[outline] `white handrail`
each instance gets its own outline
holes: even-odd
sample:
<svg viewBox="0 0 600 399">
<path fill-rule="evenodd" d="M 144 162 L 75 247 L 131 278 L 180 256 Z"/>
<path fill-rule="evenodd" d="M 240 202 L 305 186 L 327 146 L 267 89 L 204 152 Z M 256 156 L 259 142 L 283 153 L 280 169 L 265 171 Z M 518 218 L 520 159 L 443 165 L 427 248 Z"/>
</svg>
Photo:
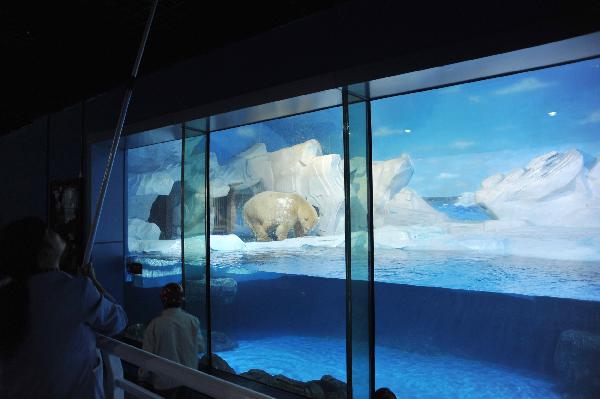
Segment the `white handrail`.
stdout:
<svg viewBox="0 0 600 399">
<path fill-rule="evenodd" d="M 97 346 L 101 351 L 119 358 L 151 372 L 171 378 L 182 385 L 217 399 L 275 399 L 272 397 L 232 383 L 200 371 L 192 369 L 175 362 L 168 360 L 106 336 L 98 335 L 97 340 Z M 129 389 L 132 385 L 142 390 L 137 393 L 143 393 L 143 388 L 122 379 L 116 378 L 114 385 L 131 393 L 136 394 Z"/>
</svg>

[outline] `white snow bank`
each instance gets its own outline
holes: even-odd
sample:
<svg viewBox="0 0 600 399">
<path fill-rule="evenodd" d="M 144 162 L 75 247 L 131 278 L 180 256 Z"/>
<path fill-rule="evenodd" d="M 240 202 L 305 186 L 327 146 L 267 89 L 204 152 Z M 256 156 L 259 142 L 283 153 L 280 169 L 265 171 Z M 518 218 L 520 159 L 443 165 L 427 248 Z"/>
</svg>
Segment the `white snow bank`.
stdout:
<svg viewBox="0 0 600 399">
<path fill-rule="evenodd" d="M 600 261 L 600 229 L 594 228 L 544 227 L 533 226 L 522 221 L 509 221 L 489 220 L 481 223 L 461 223 L 447 222 L 432 226 L 388 226 L 374 229 L 375 249 L 391 249 L 421 251 L 462 251 L 504 256 L 515 256 L 545 259 L 581 261 Z M 246 250 L 254 252 L 285 250 L 302 250 L 309 247 L 336 248 L 344 247 L 344 234 L 332 236 L 291 238 L 282 241 L 246 243 Z M 355 247 L 361 243 L 366 248 L 367 242 L 365 237 L 354 234 L 352 240 Z"/>
<path fill-rule="evenodd" d="M 130 253 L 141 254 L 149 254 L 167 257 L 177 257 L 181 256 L 181 239 L 169 240 L 148 239 L 144 240 L 129 237 L 128 244 L 128 249 Z M 246 245 L 238 236 L 232 234 L 228 235 L 211 235 L 210 241 L 211 250 L 216 251 L 246 251 Z M 199 256 L 204 256 L 205 248 L 205 237 L 202 235 L 184 239 L 186 255 Z"/>
<path fill-rule="evenodd" d="M 531 225 L 518 221 L 502 221 L 491 220 L 480 223 L 445 223 L 435 226 L 386 227 L 375 230 L 375 248 L 390 248 L 420 251 L 468 251 L 502 256 L 507 255 L 545 259 L 584 261 L 595 261 L 600 260 L 600 229 L 596 228 L 540 227 Z"/>
<path fill-rule="evenodd" d="M 286 250 L 300 250 L 304 248 L 314 247 L 329 248 L 339 247 L 344 245 L 344 235 L 320 236 L 308 236 L 296 238 L 291 238 L 280 241 L 256 242 L 250 242 L 246 243 L 246 250 L 253 252 L 267 251 Z"/>
<path fill-rule="evenodd" d="M 172 257 L 177 257 L 181 256 L 181 242 L 179 239 L 175 240 L 146 240 L 132 239 L 131 236 L 128 240 L 128 252 L 134 254 L 152 254 L 153 256 Z"/>
<path fill-rule="evenodd" d="M 211 250 L 220 251 L 240 251 L 245 249 L 246 245 L 237 235 L 233 234 L 226 235 L 210 235 L 210 244 Z"/>
</svg>

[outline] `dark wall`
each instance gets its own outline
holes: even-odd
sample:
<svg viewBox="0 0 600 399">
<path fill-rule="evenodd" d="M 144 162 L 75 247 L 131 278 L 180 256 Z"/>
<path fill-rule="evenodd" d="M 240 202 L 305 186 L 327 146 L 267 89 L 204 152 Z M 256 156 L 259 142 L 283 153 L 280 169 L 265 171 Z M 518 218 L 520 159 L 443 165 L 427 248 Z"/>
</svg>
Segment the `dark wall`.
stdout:
<svg viewBox="0 0 600 399">
<path fill-rule="evenodd" d="M 49 165 L 48 176 L 50 181 L 57 180 L 69 180 L 77 178 L 82 172 L 82 159 L 81 154 L 83 143 L 83 134 L 82 105 L 78 104 L 49 117 Z"/>
<path fill-rule="evenodd" d="M 176 65 L 161 72 L 143 77 L 131 107 L 131 121 L 137 123 L 167 115 L 167 121 L 186 120 L 317 91 L 369 80 L 538 45 L 600 30 L 600 21 L 594 16 L 600 14 L 600 3 L 541 1 L 522 2 L 508 1 L 466 2 L 413 2 L 386 0 L 350 1 L 341 6 L 281 27 L 256 37 Z"/>
<path fill-rule="evenodd" d="M 48 149 L 47 130 L 47 118 L 45 117 L 37 120 L 33 123 L 7 135 L 0 137 L 0 181 L 2 185 L 0 192 L 0 225 L 27 216 L 34 216 L 46 219 L 47 215 L 48 181 L 47 176 Z"/>
</svg>

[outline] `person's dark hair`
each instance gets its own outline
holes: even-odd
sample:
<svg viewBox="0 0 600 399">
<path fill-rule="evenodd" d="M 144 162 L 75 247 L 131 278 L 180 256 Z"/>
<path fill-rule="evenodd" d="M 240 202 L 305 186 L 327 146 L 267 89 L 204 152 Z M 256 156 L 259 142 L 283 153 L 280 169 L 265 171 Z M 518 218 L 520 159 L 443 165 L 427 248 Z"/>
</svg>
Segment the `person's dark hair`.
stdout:
<svg viewBox="0 0 600 399">
<path fill-rule="evenodd" d="M 181 285 L 177 283 L 169 283 L 161 289 L 160 295 L 161 301 L 165 309 L 166 308 L 181 307 L 183 303 L 184 297 L 184 291 Z"/>
<path fill-rule="evenodd" d="M 3 227 L 0 231 L 0 318 L 4 326 L 0 330 L 0 356 L 4 357 L 12 355 L 17 346 L 22 342 L 29 330 L 29 297 L 28 278 L 38 270 L 38 258 L 44 243 L 44 239 L 47 229 L 46 224 L 39 218 L 25 218 L 11 223 Z"/>
<path fill-rule="evenodd" d="M 397 399 L 396 395 L 388 388 L 384 387 L 378 389 L 375 393 L 375 399 Z"/>
</svg>

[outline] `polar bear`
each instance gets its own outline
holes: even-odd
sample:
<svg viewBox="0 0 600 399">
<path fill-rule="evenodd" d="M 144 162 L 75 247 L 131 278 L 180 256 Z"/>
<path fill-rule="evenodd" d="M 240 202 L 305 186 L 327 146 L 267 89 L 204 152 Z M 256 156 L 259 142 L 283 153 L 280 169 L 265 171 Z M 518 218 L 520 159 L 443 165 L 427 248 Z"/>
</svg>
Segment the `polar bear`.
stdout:
<svg viewBox="0 0 600 399">
<path fill-rule="evenodd" d="M 244 219 L 255 235 L 258 241 L 270 241 L 269 232 L 275 229 L 276 238 L 280 241 L 286 239 L 291 228 L 294 228 L 296 237 L 300 237 L 305 235 L 318 223 L 318 214 L 314 207 L 304 198 L 298 194 L 269 191 L 265 191 L 255 195 L 246 202 L 243 209 Z"/>
</svg>

